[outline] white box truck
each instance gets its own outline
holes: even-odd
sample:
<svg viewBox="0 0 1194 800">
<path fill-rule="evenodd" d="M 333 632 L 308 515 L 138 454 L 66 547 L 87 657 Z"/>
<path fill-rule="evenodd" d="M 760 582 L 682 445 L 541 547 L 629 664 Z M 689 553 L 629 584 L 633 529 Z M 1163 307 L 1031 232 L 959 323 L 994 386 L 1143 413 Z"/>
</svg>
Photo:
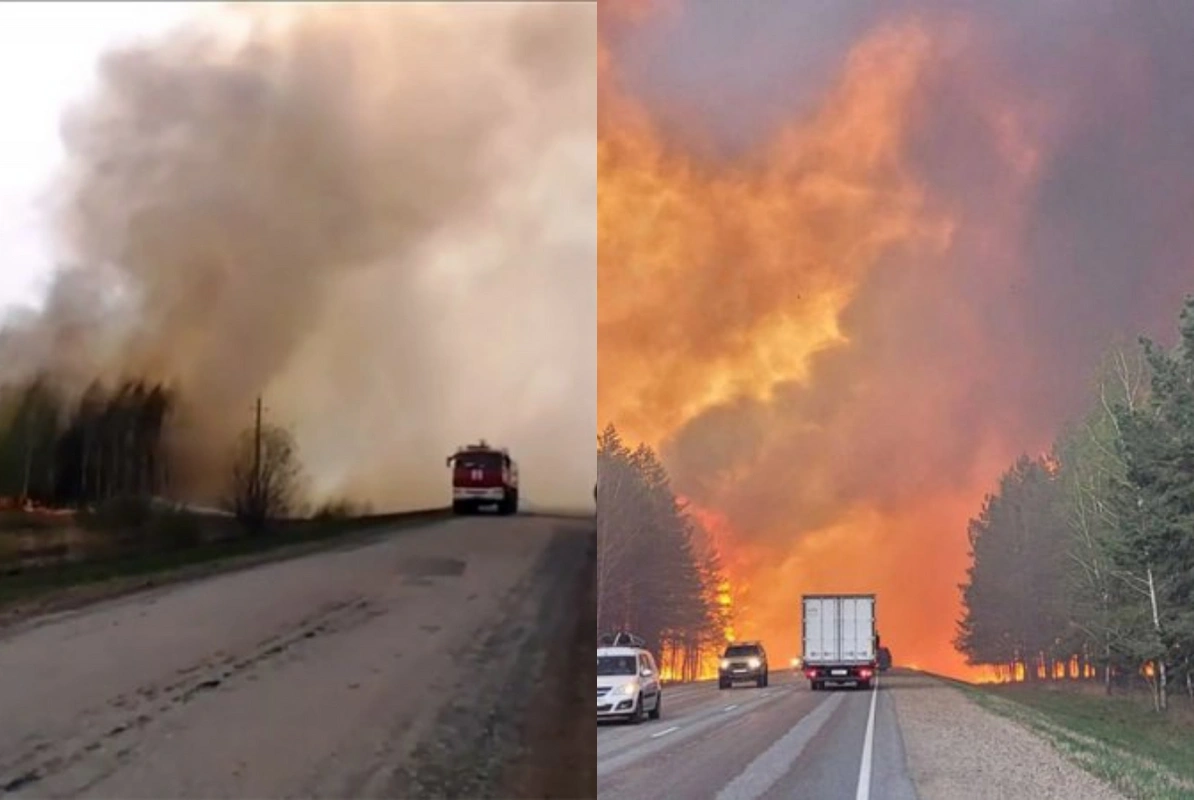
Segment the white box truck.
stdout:
<svg viewBox="0 0 1194 800">
<path fill-rule="evenodd" d="M 876 673 L 878 641 L 875 623 L 875 595 L 805 595 L 802 599 L 803 656 L 802 663 L 805 676 L 815 691 L 831 686 L 852 685 L 864 689 L 869 689 Z"/>
</svg>

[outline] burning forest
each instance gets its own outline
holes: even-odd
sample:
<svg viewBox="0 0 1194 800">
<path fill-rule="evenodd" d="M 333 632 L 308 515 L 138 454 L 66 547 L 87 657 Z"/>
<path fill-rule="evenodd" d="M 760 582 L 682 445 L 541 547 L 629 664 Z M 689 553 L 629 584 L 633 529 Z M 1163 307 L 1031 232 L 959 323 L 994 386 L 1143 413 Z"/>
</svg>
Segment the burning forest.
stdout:
<svg viewBox="0 0 1194 800">
<path fill-rule="evenodd" d="M 309 478 L 310 500 L 341 496 L 391 510 L 443 503 L 443 453 L 482 434 L 517 449 L 531 501 L 559 507 L 589 507 L 594 467 L 582 457 L 595 413 L 594 174 L 595 4 L 463 5 L 312 4 L 213 4 L 168 33 L 122 46 L 102 56 L 91 87 L 60 124 L 66 160 L 53 188 L 58 269 L 42 310 L 5 320 L 0 336 L 0 378 L 11 423 L 29 407 L 54 408 L 53 433 L 18 431 L 15 461 L 48 464 L 51 451 L 71 463 L 15 482 L 64 501 L 109 491 L 85 480 L 82 419 L 126 417 L 123 402 L 144 395 L 162 400 L 139 428 L 134 485 L 209 504 L 219 497 L 237 436 L 253 423 L 254 401 L 263 394 L 268 422 L 291 431 Z M 100 398 L 122 397 L 97 416 L 88 409 Z M 29 386 L 54 398 L 29 406 Z"/>
<path fill-rule="evenodd" d="M 1049 452 L 1061 428 L 1085 414 L 1102 359 L 1114 341 L 1143 334 L 1170 340 L 1171 321 L 1194 284 L 1194 235 L 1186 221 L 1194 200 L 1194 158 L 1188 141 L 1194 100 L 1183 78 L 1194 66 L 1194 21 L 1176 1 L 1136 9 L 1080 4 L 950 3 L 909 0 L 895 3 L 790 4 L 753 15 L 731 4 L 617 3 L 602 6 L 599 85 L 599 413 L 632 447 L 641 442 L 655 451 L 690 517 L 715 530 L 719 561 L 733 598 L 735 635 L 766 640 L 775 653 L 798 648 L 800 593 L 877 591 L 882 635 L 902 663 L 976 680 L 998 678 L 996 664 L 1066 671 L 1084 646 L 1042 657 L 1033 631 L 1015 653 L 975 650 L 988 640 L 955 642 L 959 620 L 971 620 L 958 587 L 967 580 L 976 515 L 1018 453 Z M 1069 481 L 1065 453 L 1054 465 L 1017 468 L 1015 480 Z M 1026 614 L 1055 595 L 1029 582 L 1017 609 Z M 1073 670 L 1096 669 L 1094 656 Z"/>
<path fill-rule="evenodd" d="M 715 541 L 710 538 L 711 531 L 687 510 L 685 502 L 673 492 L 666 470 L 649 446 L 629 447 L 612 424 L 603 431 L 598 441 L 598 534 L 596 615 L 598 632 L 635 630 L 659 656 L 664 680 L 694 680 L 715 674 L 718 654 L 727 639 L 733 638 L 733 605 Z"/>
<path fill-rule="evenodd" d="M 1085 413 L 1063 428 L 1050 452 L 1035 458 L 1021 456 L 1004 474 L 969 527 L 971 562 L 963 588 L 964 613 L 955 643 L 973 664 L 995 665 L 999 678 L 1018 681 L 1099 679 L 1107 692 L 1146 682 L 1152 691 L 1156 710 L 1166 710 L 1174 685 L 1194 703 L 1194 525 L 1188 499 L 1194 492 L 1194 475 L 1187 458 L 1194 430 L 1194 298 L 1190 296 L 1180 318 L 1180 346 L 1171 352 L 1146 340 L 1143 348 L 1120 346 L 1110 350 Z"/>
</svg>

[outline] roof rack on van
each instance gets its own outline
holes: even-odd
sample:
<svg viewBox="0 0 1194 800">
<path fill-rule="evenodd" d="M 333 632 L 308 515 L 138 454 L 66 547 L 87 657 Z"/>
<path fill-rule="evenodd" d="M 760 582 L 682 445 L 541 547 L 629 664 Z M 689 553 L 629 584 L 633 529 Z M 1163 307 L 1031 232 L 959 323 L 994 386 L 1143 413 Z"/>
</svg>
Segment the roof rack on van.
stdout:
<svg viewBox="0 0 1194 800">
<path fill-rule="evenodd" d="M 646 645 L 646 640 L 627 631 L 603 634 L 599 640 L 600 646 L 609 647 L 628 647 L 644 649 Z"/>
</svg>

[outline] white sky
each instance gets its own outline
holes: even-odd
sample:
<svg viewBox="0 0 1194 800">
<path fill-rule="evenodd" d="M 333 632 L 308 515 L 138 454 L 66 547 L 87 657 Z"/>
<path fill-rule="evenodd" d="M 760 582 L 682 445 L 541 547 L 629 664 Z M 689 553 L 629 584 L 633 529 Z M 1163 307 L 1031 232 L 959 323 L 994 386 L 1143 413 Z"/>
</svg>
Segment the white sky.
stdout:
<svg viewBox="0 0 1194 800">
<path fill-rule="evenodd" d="M 14 304 L 37 304 L 52 266 L 47 231 L 45 197 L 62 155 L 58 127 L 61 112 L 88 89 L 99 54 L 115 43 L 170 27 L 204 3 L 161 2 L 0 2 L 0 108 L 3 112 L 0 128 L 0 320 Z"/>
</svg>

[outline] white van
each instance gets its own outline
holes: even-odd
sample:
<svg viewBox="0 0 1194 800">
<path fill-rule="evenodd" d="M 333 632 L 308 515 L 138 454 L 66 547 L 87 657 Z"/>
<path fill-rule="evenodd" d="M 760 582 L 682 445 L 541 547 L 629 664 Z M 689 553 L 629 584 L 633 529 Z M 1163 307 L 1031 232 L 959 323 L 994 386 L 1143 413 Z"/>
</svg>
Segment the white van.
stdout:
<svg viewBox="0 0 1194 800">
<path fill-rule="evenodd" d="M 646 715 L 655 720 L 660 718 L 662 706 L 662 689 L 657 666 L 650 652 L 640 647 L 613 646 L 597 648 L 597 719 L 627 719 L 635 723 L 641 722 Z"/>
</svg>

